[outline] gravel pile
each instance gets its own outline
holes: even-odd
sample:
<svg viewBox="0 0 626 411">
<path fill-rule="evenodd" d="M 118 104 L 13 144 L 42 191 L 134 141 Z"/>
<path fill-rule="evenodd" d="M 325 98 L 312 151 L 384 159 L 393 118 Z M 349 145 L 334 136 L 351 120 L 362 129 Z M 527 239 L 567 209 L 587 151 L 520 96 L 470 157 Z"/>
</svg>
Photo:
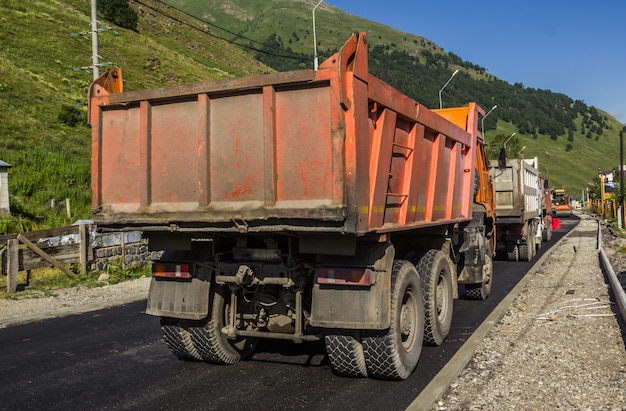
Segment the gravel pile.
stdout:
<svg viewBox="0 0 626 411">
<path fill-rule="evenodd" d="M 491 330 L 475 351 L 473 358 L 435 405 L 433 410 L 626 410 L 626 358 L 624 326 L 616 307 L 610 300 L 608 287 L 599 265 L 597 242 L 597 222 L 588 216 L 582 214 L 580 224 L 556 247 L 531 276 L 526 286 L 501 319 Z M 626 261 L 621 254 L 614 251 L 616 247 L 626 243 L 603 229 L 603 246 L 616 272 L 626 271 Z"/>
</svg>

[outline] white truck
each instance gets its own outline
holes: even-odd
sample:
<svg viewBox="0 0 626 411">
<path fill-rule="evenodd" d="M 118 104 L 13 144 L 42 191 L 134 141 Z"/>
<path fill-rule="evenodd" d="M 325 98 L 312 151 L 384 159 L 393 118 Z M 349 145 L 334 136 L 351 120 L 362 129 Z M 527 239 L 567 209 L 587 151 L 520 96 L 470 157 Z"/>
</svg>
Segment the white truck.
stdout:
<svg viewBox="0 0 626 411">
<path fill-rule="evenodd" d="M 542 188 L 539 175 L 537 158 L 531 159 L 506 159 L 503 151 L 500 159 L 492 161 L 490 171 L 494 184 L 496 226 L 498 253 L 506 255 L 509 261 L 531 261 L 541 245 L 544 224 L 542 218 Z"/>
</svg>

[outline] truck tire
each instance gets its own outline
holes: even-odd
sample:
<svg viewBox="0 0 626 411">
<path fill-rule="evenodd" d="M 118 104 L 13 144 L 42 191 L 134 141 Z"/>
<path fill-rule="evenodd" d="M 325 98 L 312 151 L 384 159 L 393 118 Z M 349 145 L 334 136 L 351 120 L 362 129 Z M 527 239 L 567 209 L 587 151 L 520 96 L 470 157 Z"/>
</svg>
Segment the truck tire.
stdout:
<svg viewBox="0 0 626 411">
<path fill-rule="evenodd" d="M 173 318 L 162 317 L 160 322 L 164 340 L 169 349 L 181 360 L 197 361 L 201 361 L 202 357 L 195 347 L 192 341 L 191 335 L 188 330 L 181 325 L 181 320 Z"/>
<path fill-rule="evenodd" d="M 492 286 L 493 274 L 493 262 L 491 240 L 487 240 L 487 246 L 485 252 L 485 263 L 483 267 L 483 281 L 479 284 L 465 284 L 466 298 L 473 300 L 486 300 L 490 294 Z"/>
<path fill-rule="evenodd" d="M 519 261 L 520 257 L 519 256 L 519 250 L 517 245 L 515 245 L 511 250 L 507 252 L 507 257 L 508 261 L 515 261 L 515 262 Z"/>
<path fill-rule="evenodd" d="M 420 356 L 423 344 L 424 326 L 424 317 L 423 294 L 420 284 L 420 280 L 414 265 L 407 261 L 401 260 L 396 260 L 393 265 L 391 280 L 390 326 L 387 330 L 380 332 L 373 332 L 365 334 L 362 342 L 364 351 L 367 370 L 370 377 L 384 379 L 399 380 L 408 378 L 416 366 Z"/>
<path fill-rule="evenodd" d="M 424 299 L 425 319 L 424 342 L 431 345 L 441 345 L 449 333 L 452 322 L 453 304 L 453 291 L 452 270 L 451 265 L 445 254 L 441 250 L 431 249 L 421 258 L 416 268 L 420 278 Z"/>
<path fill-rule="evenodd" d="M 519 246 L 518 244 L 519 250 L 519 260 L 524 261 L 529 261 L 532 259 L 529 245 L 527 244 L 520 244 Z"/>
<path fill-rule="evenodd" d="M 542 239 L 544 242 L 548 242 L 551 241 L 552 231 L 548 228 L 544 228 L 542 231 Z"/>
<path fill-rule="evenodd" d="M 534 257 L 536 249 L 535 242 L 535 238 L 534 234 L 535 230 L 531 224 L 528 234 L 527 232 L 525 235 L 525 244 L 518 244 L 519 252 L 519 260 L 526 261 L 531 261 Z"/>
<path fill-rule="evenodd" d="M 362 343 L 354 336 L 347 334 L 333 334 L 325 336 L 325 344 L 328 356 L 334 372 L 340 376 L 357 377 L 367 377 L 367 371 Z"/>
<path fill-rule="evenodd" d="M 230 293 L 227 286 L 222 285 L 212 284 L 210 288 L 209 303 L 209 315 L 205 324 L 194 327 L 190 327 L 190 331 L 194 344 L 204 361 L 215 364 L 233 364 L 252 355 L 259 339 L 253 338 L 237 337 L 233 339 L 229 338 L 221 332 L 222 328 L 226 325 L 226 320 L 229 316 L 230 300 Z"/>
</svg>

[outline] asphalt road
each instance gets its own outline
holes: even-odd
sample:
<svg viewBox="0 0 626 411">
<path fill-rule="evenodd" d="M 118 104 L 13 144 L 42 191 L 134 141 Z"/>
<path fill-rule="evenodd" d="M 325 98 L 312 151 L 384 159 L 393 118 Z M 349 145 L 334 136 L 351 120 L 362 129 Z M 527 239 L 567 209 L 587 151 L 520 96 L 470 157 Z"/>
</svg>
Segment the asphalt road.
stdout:
<svg viewBox="0 0 626 411">
<path fill-rule="evenodd" d="M 491 297 L 485 301 L 455 300 L 453 327 L 447 339 L 441 347 L 424 347 L 418 368 L 408 380 L 397 382 L 337 377 L 333 374 L 322 343 L 306 343 L 297 346 L 289 342 L 264 341 L 251 360 L 231 366 L 217 366 L 201 363 L 178 361 L 162 342 L 158 318 L 144 314 L 145 301 L 88 313 L 0 329 L 0 408 L 8 410 L 103 410 L 107 409 L 228 410 L 371 410 L 404 410 L 456 352 L 472 333 L 524 275 L 538 258 L 575 225 L 577 219 L 562 220 L 562 229 L 555 230 L 551 244 L 545 244 L 532 262 L 494 262 L 494 282 Z"/>
</svg>

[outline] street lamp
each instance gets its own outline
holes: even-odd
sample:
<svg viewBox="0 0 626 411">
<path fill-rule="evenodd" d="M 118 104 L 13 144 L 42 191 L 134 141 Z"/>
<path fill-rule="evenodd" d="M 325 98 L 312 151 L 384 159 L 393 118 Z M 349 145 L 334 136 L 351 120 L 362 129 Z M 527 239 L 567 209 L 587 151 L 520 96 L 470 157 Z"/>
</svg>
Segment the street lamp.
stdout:
<svg viewBox="0 0 626 411">
<path fill-rule="evenodd" d="M 506 152 L 506 145 L 516 134 L 516 132 L 514 132 L 505 142 L 503 145 L 503 146 Z"/>
<path fill-rule="evenodd" d="M 481 120 L 481 132 L 483 139 L 485 139 L 484 126 L 484 121 L 487 116 L 495 109 L 497 108 L 497 105 L 494 105 L 483 117 Z"/>
<path fill-rule="evenodd" d="M 315 16 L 315 11 L 318 6 L 324 1 L 320 0 L 315 6 L 312 11 L 313 24 L 314 44 L 314 70 L 318 71 L 318 64 L 317 45 L 316 35 Z"/>
<path fill-rule="evenodd" d="M 450 82 L 453 78 L 459 71 L 458 69 L 456 70 L 455 70 L 451 76 L 441 89 L 439 92 L 439 102 L 440 110 L 442 107 L 442 98 L 441 96 L 442 92 L 445 88 Z"/>
</svg>

